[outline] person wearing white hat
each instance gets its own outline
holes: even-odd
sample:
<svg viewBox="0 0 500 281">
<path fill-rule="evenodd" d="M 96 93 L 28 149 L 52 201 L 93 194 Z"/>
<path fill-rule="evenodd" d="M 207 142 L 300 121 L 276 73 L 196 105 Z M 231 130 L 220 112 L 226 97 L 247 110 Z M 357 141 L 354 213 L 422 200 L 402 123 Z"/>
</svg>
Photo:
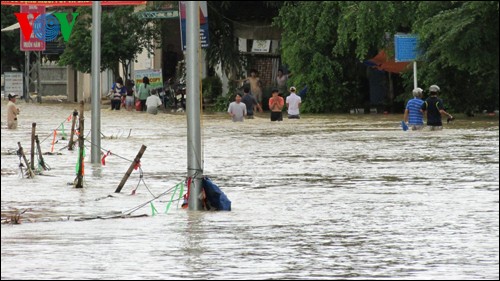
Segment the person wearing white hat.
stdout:
<svg viewBox="0 0 500 281">
<path fill-rule="evenodd" d="M 422 88 L 415 88 L 412 92 L 414 98 L 408 101 L 404 114 L 404 121 L 414 130 L 418 130 L 423 128 L 424 124 L 423 114 L 420 110 L 424 101 L 422 100 L 423 92 Z"/>
<path fill-rule="evenodd" d="M 16 129 L 18 124 L 17 117 L 18 114 L 19 116 L 20 110 L 16 105 L 15 103 L 18 96 L 18 95 L 14 93 L 10 93 L 8 96 L 9 101 L 7 105 L 7 117 L 8 129 Z"/>
<path fill-rule="evenodd" d="M 300 119 L 300 110 L 299 110 L 301 103 L 301 99 L 300 97 L 296 95 L 296 89 L 293 85 L 290 89 L 291 94 L 287 97 L 286 96 L 286 101 L 288 112 L 288 119 Z"/>
</svg>

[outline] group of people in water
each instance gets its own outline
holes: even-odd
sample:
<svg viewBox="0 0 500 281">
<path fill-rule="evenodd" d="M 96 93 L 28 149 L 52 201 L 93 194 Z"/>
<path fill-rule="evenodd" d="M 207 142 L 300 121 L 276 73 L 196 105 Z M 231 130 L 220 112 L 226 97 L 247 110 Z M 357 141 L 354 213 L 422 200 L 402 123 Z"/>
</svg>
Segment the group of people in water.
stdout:
<svg viewBox="0 0 500 281">
<path fill-rule="evenodd" d="M 148 113 L 156 115 L 158 112 L 158 107 L 162 105 L 162 101 L 159 97 L 157 92 L 151 87 L 149 78 L 145 76 L 142 80 L 143 83 L 136 90 L 135 83 L 129 78 L 124 86 L 122 77 L 118 77 L 112 86 L 109 95 L 111 99 L 111 110 L 119 110 L 122 104 L 126 107 L 127 111 L 132 111 L 135 104 L 136 111 L 147 111 Z"/>
<path fill-rule="evenodd" d="M 158 114 L 158 107 L 162 105 L 162 101 L 158 96 L 154 89 L 151 88 L 148 77 L 143 77 L 143 83 L 136 89 L 134 82 L 130 79 L 124 84 L 123 79 L 119 76 L 111 88 L 109 96 L 111 99 L 111 110 L 120 110 L 120 106 L 125 106 L 128 111 L 132 111 L 135 103 L 136 111 L 146 111 L 152 114 Z M 244 87 L 243 95 L 237 94 L 234 101 L 229 105 L 228 112 L 233 121 L 243 121 L 244 118 L 253 119 L 255 111 L 262 112 L 262 85 L 256 70 L 251 70 L 249 77 L 236 81 L 241 82 L 247 81 L 250 86 Z M 276 79 L 277 88 L 272 90 L 272 97 L 268 100 L 269 109 L 271 112 L 271 121 L 283 121 L 282 111 L 286 104 L 289 119 L 300 119 L 300 107 L 302 100 L 299 94 L 297 96 L 297 89 L 293 86 L 289 88 L 290 94 L 286 97 L 286 101 L 282 96 L 286 91 L 286 84 L 288 79 L 292 74 L 284 74 L 283 70 L 279 69 Z"/>
<path fill-rule="evenodd" d="M 408 127 L 415 131 L 424 128 L 424 115 L 427 119 L 427 127 L 431 130 L 443 129 L 442 116 L 447 116 L 447 122 L 455 118 L 445 110 L 443 102 L 438 96 L 440 89 L 438 85 L 431 85 L 429 89 L 429 97 L 423 101 L 423 89 L 417 88 L 412 90 L 413 98 L 407 102 L 404 114 L 403 128 Z M 158 94 L 150 85 L 148 77 L 143 77 L 142 83 L 136 90 L 135 83 L 129 78 L 125 84 L 120 76 L 112 86 L 109 95 L 111 99 L 111 110 L 119 110 L 122 104 L 131 112 L 135 104 L 136 111 L 146 111 L 151 114 L 157 114 L 162 102 Z M 247 81 L 250 85 L 243 88 L 243 95 L 237 93 L 234 101 L 230 103 L 227 111 L 234 122 L 240 122 L 245 119 L 253 119 L 255 111 L 262 112 L 262 86 L 256 71 L 252 70 L 249 77 L 236 81 L 241 82 Z M 272 89 L 272 95 L 268 101 L 271 121 L 283 121 L 283 110 L 286 104 L 288 119 L 300 119 L 300 108 L 302 101 L 301 95 L 297 95 L 297 89 L 293 86 L 289 88 L 289 94 L 285 100 L 283 96 L 286 90 L 286 83 L 291 73 L 285 75 L 280 68 L 276 80 L 277 88 Z M 15 105 L 17 95 L 9 93 L 8 116 L 8 128 L 14 130 L 17 126 L 17 116 L 20 110 Z"/>
<path fill-rule="evenodd" d="M 429 88 L 429 97 L 425 100 L 423 100 L 423 89 L 419 88 L 413 89 L 412 93 L 414 98 L 408 101 L 404 114 L 404 125 L 407 123 L 412 130 L 421 130 L 424 126 L 424 115 L 426 115 L 427 121 L 427 125 L 430 130 L 437 130 L 442 129 L 442 115 L 448 116 L 447 120 L 448 122 L 454 120 L 454 117 L 445 110 L 443 102 L 438 96 L 440 89 L 438 85 L 431 85 Z"/>
<path fill-rule="evenodd" d="M 270 121 L 282 121 L 283 119 L 282 112 L 286 102 L 288 119 L 300 119 L 300 107 L 302 100 L 300 96 L 296 94 L 296 89 L 293 85 L 290 89 L 290 95 L 286 96 L 286 101 L 280 94 L 279 89 L 272 89 L 272 95 L 268 101 L 268 107 L 271 112 L 270 117 Z M 238 93 L 235 97 L 235 101 L 231 102 L 227 111 L 234 122 L 242 122 L 245 118 L 249 119 L 253 119 L 255 109 L 262 112 L 262 107 L 255 96 L 254 97 L 249 88 L 244 88 L 243 96 Z"/>
<path fill-rule="evenodd" d="M 262 112 L 262 85 L 256 70 L 250 70 L 250 76 L 244 79 L 236 80 L 236 82 L 248 82 L 249 86 L 244 86 L 243 95 L 237 93 L 235 99 L 229 106 L 227 111 L 234 122 L 243 121 L 245 118 L 250 119 L 254 119 L 254 111 L 258 111 Z M 272 90 L 272 95 L 268 101 L 268 106 L 271 113 L 270 117 L 271 121 L 283 121 L 282 112 L 286 103 L 287 111 L 289 119 L 300 119 L 300 106 L 302 102 L 301 96 L 297 94 L 297 89 L 293 86 L 289 88 L 290 94 L 286 97 L 286 101 L 282 96 L 287 92 L 286 86 L 288 78 L 292 75 L 291 73 L 285 74 L 282 69 L 279 69 L 276 79 L 276 88 Z"/>
</svg>

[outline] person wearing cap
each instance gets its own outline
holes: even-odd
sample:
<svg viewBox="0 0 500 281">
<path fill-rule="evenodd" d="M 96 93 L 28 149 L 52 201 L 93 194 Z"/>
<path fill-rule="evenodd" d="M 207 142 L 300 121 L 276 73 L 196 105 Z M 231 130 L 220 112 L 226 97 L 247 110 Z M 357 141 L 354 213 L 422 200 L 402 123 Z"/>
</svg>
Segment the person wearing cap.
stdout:
<svg viewBox="0 0 500 281">
<path fill-rule="evenodd" d="M 283 97 L 279 96 L 279 90 L 277 89 L 273 89 L 272 92 L 272 96 L 269 100 L 269 108 L 271 111 L 271 121 L 281 121 L 283 120 L 282 115 L 282 110 L 284 106 L 284 101 Z"/>
<path fill-rule="evenodd" d="M 299 110 L 301 103 L 301 99 L 300 97 L 296 95 L 296 89 L 293 85 L 290 89 L 291 94 L 286 98 L 286 102 L 288 111 L 288 118 L 291 119 L 300 119 L 300 110 Z"/>
<path fill-rule="evenodd" d="M 418 130 L 423 128 L 424 124 L 423 114 L 420 110 L 424 101 L 422 100 L 423 92 L 422 88 L 415 88 L 412 92 L 414 98 L 408 101 L 404 114 L 404 121 L 414 130 Z"/>
<path fill-rule="evenodd" d="M 449 121 L 453 119 L 453 116 L 445 111 L 443 101 L 437 97 L 438 93 L 439 93 L 440 89 L 437 85 L 433 85 L 429 87 L 429 95 L 430 95 L 422 105 L 421 110 L 422 113 L 427 116 L 427 126 L 430 126 L 430 130 L 437 130 L 442 129 L 442 119 L 441 115 L 446 115 L 449 117 Z"/>
<path fill-rule="evenodd" d="M 157 91 L 156 90 L 152 90 L 151 92 L 152 94 L 148 97 L 147 98 L 145 103 L 147 110 L 148 113 L 155 115 L 158 113 L 158 107 L 162 105 L 162 102 L 158 95 Z"/>
<path fill-rule="evenodd" d="M 9 101 L 7 105 L 7 119 L 8 129 L 16 129 L 18 124 L 17 115 L 19 115 L 20 111 L 20 109 L 16 106 L 15 102 L 18 95 L 14 93 L 10 93 L 8 96 Z"/>
</svg>

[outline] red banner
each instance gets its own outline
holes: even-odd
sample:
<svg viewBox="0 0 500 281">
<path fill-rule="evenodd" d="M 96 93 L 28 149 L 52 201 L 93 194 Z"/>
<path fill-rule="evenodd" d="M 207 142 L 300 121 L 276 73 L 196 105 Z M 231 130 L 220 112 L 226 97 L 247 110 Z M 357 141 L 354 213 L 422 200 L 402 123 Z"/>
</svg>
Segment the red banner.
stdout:
<svg viewBox="0 0 500 281">
<path fill-rule="evenodd" d="M 40 6 L 91 6 L 93 1 L 1 1 L 1 5 L 8 5 L 29 6 L 33 5 Z M 146 4 L 147 1 L 100 1 L 102 6 L 121 5 L 141 5 Z"/>
<path fill-rule="evenodd" d="M 46 48 L 46 42 L 36 37 L 34 32 L 31 30 L 34 25 L 35 18 L 40 14 L 44 14 L 46 9 L 44 6 L 20 6 L 21 13 L 30 13 L 23 18 L 22 18 L 16 13 L 16 17 L 17 17 L 21 27 L 20 38 L 20 51 L 44 51 Z"/>
</svg>

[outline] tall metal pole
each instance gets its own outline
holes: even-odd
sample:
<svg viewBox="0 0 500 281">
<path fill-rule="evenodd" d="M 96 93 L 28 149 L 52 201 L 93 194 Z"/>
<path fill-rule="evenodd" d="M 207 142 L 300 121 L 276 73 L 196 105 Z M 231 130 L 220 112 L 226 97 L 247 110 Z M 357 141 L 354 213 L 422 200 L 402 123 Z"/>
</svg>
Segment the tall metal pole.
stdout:
<svg viewBox="0 0 500 281">
<path fill-rule="evenodd" d="M 100 158 L 101 139 L 100 130 L 101 132 L 100 126 L 101 122 L 100 117 L 100 103 L 101 99 L 100 90 L 100 75 L 101 53 L 101 8 L 100 1 L 93 1 L 92 4 L 92 58 L 91 67 L 92 78 L 91 93 L 92 91 L 91 100 L 92 109 L 91 114 L 92 118 L 91 127 L 91 137 L 92 141 L 91 152 L 91 163 L 101 163 Z"/>
<path fill-rule="evenodd" d="M 413 64 L 414 80 L 414 89 L 417 88 L 417 64 L 416 59 L 414 62 L 413 60 Z"/>
<path fill-rule="evenodd" d="M 41 59 L 42 61 L 41 52 L 39 51 L 34 53 L 38 54 L 37 55 L 36 62 L 36 68 L 37 76 L 36 74 L 37 80 L 36 88 L 37 96 L 37 102 L 40 103 L 42 102 L 41 80 Z"/>
<path fill-rule="evenodd" d="M 29 101 L 30 81 L 30 51 L 25 51 L 25 85 L 24 89 L 23 98 L 25 99 L 25 103 Z"/>
<path fill-rule="evenodd" d="M 200 197 L 202 186 L 203 169 L 201 155 L 200 108 L 200 96 L 199 61 L 200 32 L 199 17 L 199 1 L 186 1 L 186 46 L 187 90 L 186 104 L 187 114 L 187 127 L 188 131 L 187 142 L 188 177 L 192 178 L 190 189 L 190 193 L 188 205 L 190 210 L 202 210 L 203 206 Z"/>
</svg>

